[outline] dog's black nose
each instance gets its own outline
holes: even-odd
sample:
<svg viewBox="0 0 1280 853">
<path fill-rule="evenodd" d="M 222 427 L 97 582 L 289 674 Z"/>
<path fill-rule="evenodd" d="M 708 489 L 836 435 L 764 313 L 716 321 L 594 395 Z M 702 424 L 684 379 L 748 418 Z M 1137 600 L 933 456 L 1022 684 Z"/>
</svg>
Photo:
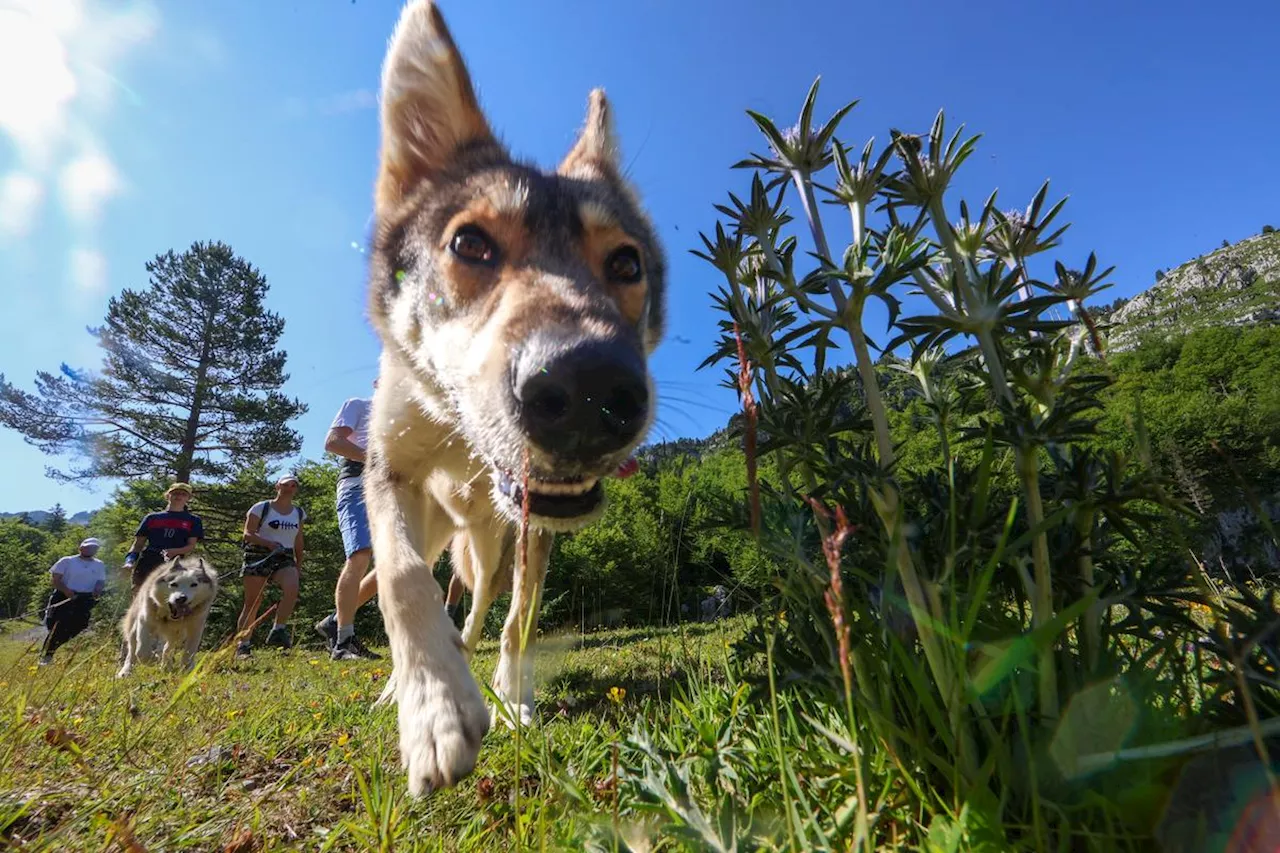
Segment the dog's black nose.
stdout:
<svg viewBox="0 0 1280 853">
<path fill-rule="evenodd" d="M 533 366 L 517 379 L 515 391 L 523 430 L 541 448 L 559 457 L 584 462 L 590 462 L 626 446 L 638 436 L 647 418 L 649 399 L 644 365 L 636 349 L 617 342 L 592 341 L 577 346 L 542 364 Z"/>
<path fill-rule="evenodd" d="M 175 595 L 174 594 L 173 599 L 174 603 L 181 604 L 186 603 L 188 599 L 187 594 L 179 593 Z"/>
</svg>

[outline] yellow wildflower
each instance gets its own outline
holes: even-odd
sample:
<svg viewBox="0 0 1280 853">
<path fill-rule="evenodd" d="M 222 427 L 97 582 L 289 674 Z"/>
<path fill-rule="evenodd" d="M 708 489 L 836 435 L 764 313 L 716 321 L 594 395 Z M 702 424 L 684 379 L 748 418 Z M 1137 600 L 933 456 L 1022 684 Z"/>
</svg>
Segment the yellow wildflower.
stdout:
<svg viewBox="0 0 1280 853">
<path fill-rule="evenodd" d="M 614 703 L 620 705 L 626 696 L 626 689 L 618 686 L 614 686 L 609 689 L 608 696 L 609 700 Z"/>
</svg>

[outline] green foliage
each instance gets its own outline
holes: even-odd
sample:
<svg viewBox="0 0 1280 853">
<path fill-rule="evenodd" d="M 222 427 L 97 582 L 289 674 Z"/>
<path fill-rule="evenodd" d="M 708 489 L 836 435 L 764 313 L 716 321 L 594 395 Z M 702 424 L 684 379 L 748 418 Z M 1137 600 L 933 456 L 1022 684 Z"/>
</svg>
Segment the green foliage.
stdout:
<svg viewBox="0 0 1280 853">
<path fill-rule="evenodd" d="M 886 836 L 870 827 L 872 756 L 892 755 L 902 775 L 887 784 L 893 795 L 934 817 L 922 842 L 927 848 L 1112 849 L 1104 839 L 1150 831 L 1151 810 L 1121 809 L 1088 793 L 1147 779 L 1144 767 L 1082 781 L 1063 756 L 1115 749 L 1121 739 L 1086 741 L 1097 729 L 1081 721 L 1098 689 L 1126 697 L 1124 739 L 1156 739 L 1206 726 L 1197 714 L 1203 659 L 1189 666 L 1183 651 L 1201 630 L 1187 614 L 1207 601 L 1204 585 L 1183 557 L 1149 556 L 1145 546 L 1186 512 L 1152 449 L 1203 428 L 1200 445 L 1244 459 L 1249 439 L 1274 433 L 1264 377 L 1276 375 L 1268 354 L 1254 377 L 1244 351 L 1273 347 L 1266 332 L 1232 344 L 1220 335 L 1186 343 L 1187 363 L 1169 354 L 1151 367 L 1170 371 L 1161 395 L 1183 394 L 1184 411 L 1108 404 L 1147 386 L 1144 370 L 1091 357 L 1104 347 L 1103 331 L 1086 305 L 1109 286 L 1108 274 L 1091 254 L 1078 269 L 1043 259 L 1065 230 L 1043 186 L 1025 210 L 1002 212 L 993 194 L 978 208 L 948 198 L 951 182 L 978 142 L 947 131 L 942 113 L 924 135 L 893 131 L 884 156 L 868 141 L 858 166 L 849 164 L 835 118 L 810 134 L 816 82 L 792 132 L 752 113 L 774 152 L 736 164 L 780 175 L 767 185 L 753 177 L 753 198 L 767 187 L 777 195 L 716 208 L 729 218 L 699 252 L 725 279 L 714 299 L 726 316 L 708 364 L 729 361 L 729 388 L 745 370 L 758 400 L 759 449 L 782 476 L 763 488 L 761 548 L 776 557 L 776 591 L 741 650 L 766 666 L 756 696 L 769 702 L 791 749 L 834 737 L 859 758 L 810 771 L 857 791 L 844 820 L 805 821 L 804 788 L 779 775 L 790 845 L 871 849 Z M 850 214 L 849 246 L 835 253 L 814 200 L 819 190 Z M 889 339 L 873 363 L 862 311 L 872 295 L 889 306 Z M 688 800 L 685 775 L 647 776 L 657 800 Z M 808 234 L 788 235 L 784 195 L 794 186 Z M 830 369 L 828 350 L 843 337 L 852 346 L 853 368 Z M 805 237 L 818 249 L 806 274 L 792 250 Z M 1211 428 L 1205 420 L 1230 397 L 1238 408 Z M 787 719 L 789 702 L 813 703 L 809 714 Z M 834 187 L 822 184 L 821 172 L 837 160 Z M 759 228 L 756 209 L 771 211 L 771 226 Z M 991 826 L 1004 826 L 1003 845 L 992 840 Z M 716 826 L 713 814 L 686 820 Z"/>
<path fill-rule="evenodd" d="M 626 740 L 637 717 L 664 733 L 658 743 L 664 757 L 683 762 L 685 749 L 716 763 L 720 777 L 739 780 L 729 808 L 746 801 L 767 812 L 777 758 L 754 750 L 770 736 L 766 717 L 755 713 L 727 660 L 727 646 L 741 634 L 741 624 L 729 622 L 706 631 L 664 629 L 550 637 L 539 663 L 539 701 L 547 710 L 519 742 L 501 726 L 487 739 L 474 775 L 421 801 L 406 797 L 394 710 L 370 708 L 392 670 L 389 661 L 334 662 L 307 651 L 261 651 L 249 660 L 235 660 L 230 646 L 201 652 L 194 678 L 143 666 L 128 680 L 114 679 L 117 640 L 101 623 L 60 651 L 52 667 L 37 668 L 30 644 L 8 641 L 0 645 L 0 837 L 5 847 L 66 851 L 99 851 L 117 847 L 124 826 L 146 850 L 307 850 L 486 851 L 523 849 L 582 850 L 611 825 L 614 814 L 629 838 L 647 837 L 669 849 L 684 836 L 681 827 L 653 819 L 651 807 L 631 785 L 631 768 L 640 766 Z M 479 680 L 487 684 L 497 659 L 497 643 L 484 641 L 472 665 Z M 782 828 L 761 826 L 775 838 Z M 623 755 L 614 773 L 615 748 Z"/>
<path fill-rule="evenodd" d="M 40 612 L 44 599 L 52 589 L 48 571 L 59 558 L 77 553 L 78 543 L 91 533 L 86 527 L 66 523 L 65 518 L 56 531 L 48 526 L 39 527 L 24 523 L 18 518 L 0 519 L 0 621 L 25 616 L 29 623 L 43 618 Z"/>
<path fill-rule="evenodd" d="M 301 442 L 287 422 L 306 411 L 305 405 L 278 392 L 287 378 L 285 352 L 276 349 L 285 321 L 262 306 L 269 286 L 259 271 L 222 243 L 196 243 L 180 256 L 171 250 L 147 263 L 151 284 L 144 290 L 126 290 L 109 300 L 104 326 L 92 330 L 104 352 L 104 369 L 97 374 L 62 365 L 57 373 L 38 372 L 33 395 L 0 378 L 0 424 L 21 433 L 27 442 L 50 454 L 75 453 L 85 458 L 85 464 L 68 472 L 50 470 L 50 475 L 67 480 L 110 478 L 173 477 L 181 481 L 228 476 L 249 461 L 278 459 L 296 451 Z"/>
<path fill-rule="evenodd" d="M 59 536 L 65 531 L 67 524 L 67 514 L 59 502 L 51 510 L 49 516 L 45 521 L 44 526 L 49 532 L 55 536 Z"/>
<path fill-rule="evenodd" d="M 1155 339 L 1134 350 L 1115 355 L 1111 362 L 1117 378 L 1099 427 L 1114 448 L 1130 454 L 1138 449 L 1131 423 L 1140 403 L 1155 463 L 1173 479 L 1186 501 L 1206 511 L 1214 505 L 1240 506 L 1245 485 L 1268 495 L 1280 481 L 1280 354 L 1280 327 L 1259 326 L 1250 328 L 1218 327 L 1195 330 L 1184 337 L 1170 340 Z"/>
</svg>

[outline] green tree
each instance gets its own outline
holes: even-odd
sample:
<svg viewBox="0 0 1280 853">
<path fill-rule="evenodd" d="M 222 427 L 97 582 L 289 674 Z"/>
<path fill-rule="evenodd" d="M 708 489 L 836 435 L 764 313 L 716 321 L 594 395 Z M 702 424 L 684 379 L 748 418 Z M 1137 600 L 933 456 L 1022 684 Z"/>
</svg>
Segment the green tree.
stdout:
<svg viewBox="0 0 1280 853">
<path fill-rule="evenodd" d="M 29 443 L 50 454 L 72 453 L 84 459 L 85 464 L 49 474 L 63 480 L 91 480 L 101 478 L 222 478 L 250 459 L 278 459 L 298 451 L 300 439 L 287 423 L 307 410 L 305 405 L 279 392 L 287 378 L 285 352 L 277 348 L 285 320 L 263 307 L 268 285 L 264 276 L 223 242 L 196 243 L 180 255 L 169 250 L 146 264 L 151 283 L 143 290 L 126 290 L 110 300 L 104 325 L 91 331 L 101 344 L 105 362 L 99 374 L 62 365 L 57 373 L 38 372 L 33 393 L 20 389 L 0 375 L 0 425 L 16 430 Z"/>
<path fill-rule="evenodd" d="M 27 612 L 41 584 L 38 562 L 52 538 L 47 531 L 22 523 L 16 519 L 2 519 L 0 523 L 0 619 L 10 619 Z"/>
<path fill-rule="evenodd" d="M 1190 503 L 1205 506 L 1211 501 L 1230 506 L 1240 505 L 1242 480 L 1265 492 L 1280 481 L 1280 388 L 1274 378 L 1280 371 L 1280 327 L 1260 326 L 1251 328 L 1213 327 L 1196 330 L 1181 338 L 1166 340 L 1155 337 L 1111 359 L 1117 379 L 1100 426 L 1106 441 L 1122 450 L 1131 450 L 1135 439 L 1132 421 L 1138 399 L 1157 464 L 1177 483 Z"/>
<path fill-rule="evenodd" d="M 67 518 L 65 510 L 60 503 L 56 503 L 45 522 L 45 527 L 49 532 L 55 536 L 59 536 L 65 531 L 67 524 Z"/>
</svg>

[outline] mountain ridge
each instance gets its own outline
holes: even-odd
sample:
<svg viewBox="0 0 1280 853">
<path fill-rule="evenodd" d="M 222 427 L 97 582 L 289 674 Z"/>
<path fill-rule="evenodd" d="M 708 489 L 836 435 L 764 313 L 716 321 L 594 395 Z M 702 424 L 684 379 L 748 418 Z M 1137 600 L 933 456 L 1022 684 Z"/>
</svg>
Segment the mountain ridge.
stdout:
<svg viewBox="0 0 1280 853">
<path fill-rule="evenodd" d="M 1157 282 L 1109 313 L 1108 350 L 1118 352 L 1133 349 L 1146 337 L 1180 335 L 1209 326 L 1241 326 L 1260 325 L 1280 321 L 1280 231 L 1264 229 L 1261 233 L 1201 255 L 1165 273 L 1157 273 Z"/>
</svg>

